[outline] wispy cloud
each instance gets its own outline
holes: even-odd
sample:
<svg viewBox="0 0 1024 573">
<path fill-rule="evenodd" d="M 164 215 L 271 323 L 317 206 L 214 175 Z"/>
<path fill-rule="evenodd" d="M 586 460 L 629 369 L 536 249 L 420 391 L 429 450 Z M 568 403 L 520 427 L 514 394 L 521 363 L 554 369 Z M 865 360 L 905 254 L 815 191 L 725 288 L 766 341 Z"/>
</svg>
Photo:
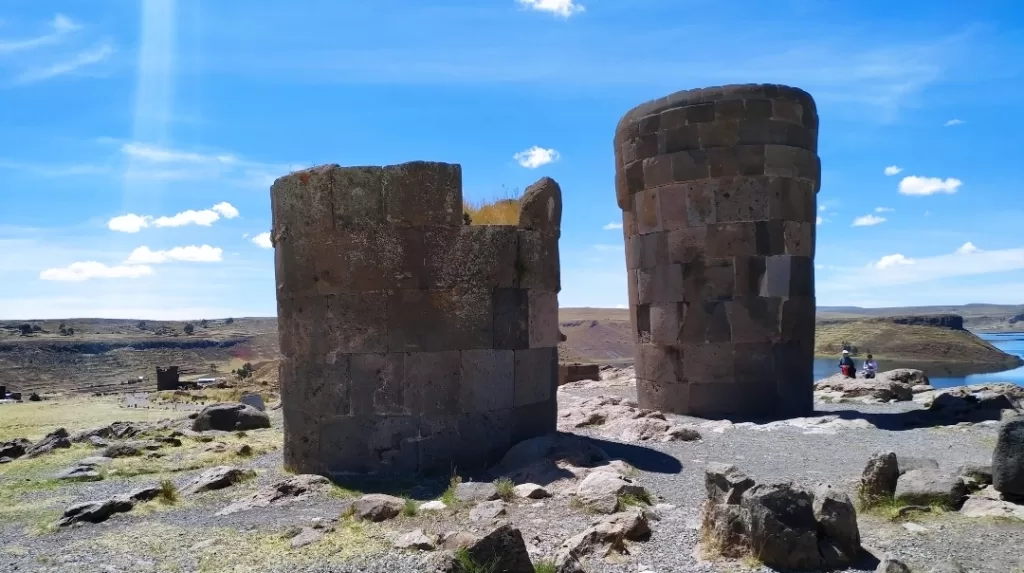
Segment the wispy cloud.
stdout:
<svg viewBox="0 0 1024 573">
<path fill-rule="evenodd" d="M 109 43 L 102 43 L 87 50 L 78 53 L 66 60 L 36 68 L 30 69 L 18 75 L 14 80 L 15 85 L 23 85 L 30 84 L 75 72 L 78 69 L 100 63 L 108 59 L 114 52 L 113 46 Z"/>
<path fill-rule="evenodd" d="M 816 224 L 819 225 L 823 224 L 825 221 L 825 220 L 822 216 L 818 215 L 816 219 Z"/>
<path fill-rule="evenodd" d="M 154 274 L 151 267 L 143 265 L 126 265 L 108 266 L 102 263 L 93 261 L 71 263 L 68 267 L 46 269 L 40 273 L 39 279 L 49 281 L 80 282 L 96 278 L 107 279 L 135 279 Z"/>
<path fill-rule="evenodd" d="M 122 144 L 121 151 L 126 155 L 133 158 L 143 159 L 153 163 L 216 163 L 228 165 L 238 163 L 238 158 L 229 154 L 223 154 L 209 155 L 166 148 L 134 142 Z"/>
<path fill-rule="evenodd" d="M 958 189 L 963 183 L 960 179 L 952 178 L 943 179 L 934 177 L 907 176 L 900 181 L 898 189 L 900 194 L 915 196 L 926 196 L 941 193 L 951 194 L 956 193 Z"/>
<path fill-rule="evenodd" d="M 269 249 L 273 248 L 273 246 L 269 232 L 264 232 L 252 237 L 251 242 L 260 247 L 265 249 Z"/>
<path fill-rule="evenodd" d="M 145 228 L 152 227 L 162 228 L 195 225 L 208 227 L 222 218 L 229 219 L 237 218 L 240 214 L 237 208 L 226 202 L 221 202 L 208 209 L 200 210 L 187 210 L 171 216 L 165 216 L 155 217 L 147 215 L 128 214 L 114 217 L 107 222 L 108 229 L 118 232 L 131 233 L 136 233 Z"/>
<path fill-rule="evenodd" d="M 904 170 L 896 165 L 887 166 L 884 170 L 884 174 L 887 176 L 893 176 L 898 174 Z"/>
<path fill-rule="evenodd" d="M 536 146 L 532 146 L 531 148 L 517 153 L 513 156 L 520 166 L 531 169 L 533 169 L 559 160 L 560 156 L 558 152 L 554 149 L 547 149 Z"/>
<path fill-rule="evenodd" d="M 67 35 L 81 28 L 79 24 L 63 14 L 56 14 L 49 24 L 49 32 L 32 38 L 17 40 L 6 40 L 0 39 L 0 55 L 32 50 L 41 47 L 58 43 Z"/>
<path fill-rule="evenodd" d="M 949 127 L 954 126 L 961 125 L 965 123 L 965 121 L 958 119 L 952 119 L 947 121 L 942 125 L 945 127 Z"/>
<path fill-rule="evenodd" d="M 584 6 L 571 0 L 518 0 L 519 4 L 533 10 L 551 13 L 566 18 L 585 11 Z"/>
<path fill-rule="evenodd" d="M 603 225 L 603 230 L 620 230 L 623 228 L 623 224 L 619 222 L 611 222 Z"/>
<path fill-rule="evenodd" d="M 865 266 L 872 271 L 867 273 L 855 267 L 843 269 L 821 285 L 823 291 L 857 293 L 894 285 L 912 284 L 1020 270 L 1024 269 L 1024 248 L 1013 248 L 997 250 L 983 250 L 968 242 L 951 253 L 925 257 L 913 257 L 900 253 L 887 255 Z"/>
<path fill-rule="evenodd" d="M 884 269 L 904 265 L 911 265 L 916 263 L 915 259 L 908 258 L 901 254 L 895 254 L 883 256 L 880 260 L 868 266 L 878 269 Z"/>
<path fill-rule="evenodd" d="M 856 227 L 869 226 L 874 226 L 882 223 L 886 221 L 886 218 L 870 214 L 868 214 L 854 219 L 852 226 Z"/>
<path fill-rule="evenodd" d="M 893 212 L 894 210 L 893 208 L 883 207 L 876 207 L 874 211 L 877 213 L 882 213 Z"/>
<path fill-rule="evenodd" d="M 123 176 L 130 181 L 176 181 L 221 179 L 242 187 L 268 188 L 277 177 L 292 170 L 287 165 L 266 163 L 244 159 L 236 154 L 223 152 L 198 152 L 139 142 L 123 142 L 120 147 L 121 154 L 129 161 Z"/>
<path fill-rule="evenodd" d="M 193 246 L 175 247 L 168 250 L 160 250 L 154 251 L 145 246 L 137 247 L 124 263 L 131 265 L 160 264 L 173 261 L 186 262 L 219 262 L 223 260 L 223 249 L 207 245 Z"/>
</svg>

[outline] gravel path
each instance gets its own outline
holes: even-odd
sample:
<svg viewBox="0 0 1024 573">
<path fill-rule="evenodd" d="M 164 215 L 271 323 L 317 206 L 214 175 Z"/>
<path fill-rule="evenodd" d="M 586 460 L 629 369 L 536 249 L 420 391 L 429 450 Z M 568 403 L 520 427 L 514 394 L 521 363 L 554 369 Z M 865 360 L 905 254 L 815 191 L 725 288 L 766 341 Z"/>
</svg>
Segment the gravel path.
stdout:
<svg viewBox="0 0 1024 573">
<path fill-rule="evenodd" d="M 347 503 L 341 497 L 327 496 L 219 517 L 213 515 L 231 501 L 284 477 L 279 450 L 256 458 L 248 464 L 259 472 L 255 480 L 200 497 L 186 498 L 176 506 L 139 511 L 112 517 L 107 522 L 41 534 L 27 533 L 24 523 L 0 523 L 0 571 L 164 572 L 276 571 L 408 573 L 430 571 L 439 553 L 415 553 L 389 548 L 391 536 L 419 527 L 438 533 L 456 529 L 486 531 L 489 524 L 469 522 L 466 511 L 402 518 L 383 524 L 351 524 L 343 519 L 326 541 L 292 552 L 282 534 L 291 527 L 337 518 Z M 700 441 L 633 444 L 614 443 L 584 430 L 612 456 L 626 460 L 640 471 L 637 480 L 656 496 L 656 502 L 673 506 L 662 510 L 651 541 L 632 545 L 631 554 L 613 562 L 590 560 L 588 573 L 720 572 L 745 570 L 738 562 L 704 562 L 693 556 L 699 535 L 699 508 L 704 499 L 703 468 L 709 462 L 733 463 L 759 482 L 792 481 L 809 485 L 824 481 L 851 492 L 870 454 L 891 449 L 901 456 L 931 457 L 950 469 L 966 463 L 989 464 L 997 426 L 989 423 L 904 430 L 871 428 L 863 419 L 887 428 L 899 428 L 900 414 L 919 407 L 911 403 L 879 405 L 819 405 L 820 415 L 839 414 L 848 425 L 704 425 Z M 911 532 L 902 525 L 868 515 L 859 516 L 864 544 L 904 560 L 917 572 L 926 573 L 933 565 L 953 557 L 974 573 L 1015 573 L 1024 569 L 1024 522 L 971 519 L 950 512 L 916 521 L 925 531 Z M 559 543 L 589 526 L 595 519 L 572 508 L 567 497 L 557 496 L 542 502 L 516 501 L 506 517 L 520 528 L 534 555 L 552 557 Z M 63 497 L 60 508 L 77 501 L 109 497 L 139 485 L 151 485 L 155 479 L 142 476 L 126 480 L 107 480 L 33 494 L 36 498 Z M 562 388 L 560 402 L 564 408 L 585 397 L 616 394 L 630 397 L 632 389 L 629 385 L 579 383 Z M 202 470 L 178 473 L 173 480 L 182 488 Z M 700 425 L 707 421 L 669 415 L 671 421 Z M 279 428 L 280 418 L 275 412 L 273 423 Z"/>
</svg>

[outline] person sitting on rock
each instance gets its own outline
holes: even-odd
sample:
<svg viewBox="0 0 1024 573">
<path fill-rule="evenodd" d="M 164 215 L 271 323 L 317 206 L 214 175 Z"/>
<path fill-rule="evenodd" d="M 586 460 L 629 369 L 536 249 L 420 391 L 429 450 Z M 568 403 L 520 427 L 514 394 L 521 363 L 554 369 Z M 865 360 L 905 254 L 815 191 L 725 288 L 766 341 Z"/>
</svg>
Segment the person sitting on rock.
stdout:
<svg viewBox="0 0 1024 573">
<path fill-rule="evenodd" d="M 842 352 L 842 357 L 839 363 L 839 367 L 844 377 L 851 378 L 856 378 L 856 369 L 855 364 L 850 354 L 849 350 L 844 349 Z"/>
<path fill-rule="evenodd" d="M 865 378 L 873 379 L 876 375 L 878 368 L 878 364 L 873 358 L 872 354 L 868 354 L 866 360 L 864 364 L 864 370 Z"/>
</svg>

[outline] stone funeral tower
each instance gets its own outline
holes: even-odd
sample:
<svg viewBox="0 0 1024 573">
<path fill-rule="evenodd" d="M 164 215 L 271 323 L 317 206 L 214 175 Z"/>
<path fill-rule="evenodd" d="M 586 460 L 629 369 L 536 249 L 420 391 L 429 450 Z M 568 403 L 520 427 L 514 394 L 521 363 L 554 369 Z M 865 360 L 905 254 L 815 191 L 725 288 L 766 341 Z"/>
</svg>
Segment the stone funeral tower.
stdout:
<svg viewBox="0 0 1024 573">
<path fill-rule="evenodd" d="M 813 410 L 813 354 L 815 311 L 813 255 L 815 249 L 816 195 L 820 185 L 820 163 L 817 153 L 818 118 L 812 97 L 800 89 L 776 85 L 736 85 L 678 92 L 633 108 L 621 119 L 615 131 L 616 195 L 623 217 L 631 317 L 636 346 L 637 393 L 641 407 L 697 416 L 778 418 L 805 415 Z"/>
<path fill-rule="evenodd" d="M 518 226 L 470 226 L 464 224 L 461 167 L 455 164 L 415 162 L 383 167 L 322 166 L 281 177 L 271 188 L 281 362 L 280 375 L 285 434 L 284 455 L 286 466 L 301 473 L 411 474 L 435 470 L 446 472 L 490 461 L 517 441 L 554 431 L 556 419 L 559 265 L 561 193 L 555 181 L 544 179 L 529 188 L 523 198 Z"/>
</svg>

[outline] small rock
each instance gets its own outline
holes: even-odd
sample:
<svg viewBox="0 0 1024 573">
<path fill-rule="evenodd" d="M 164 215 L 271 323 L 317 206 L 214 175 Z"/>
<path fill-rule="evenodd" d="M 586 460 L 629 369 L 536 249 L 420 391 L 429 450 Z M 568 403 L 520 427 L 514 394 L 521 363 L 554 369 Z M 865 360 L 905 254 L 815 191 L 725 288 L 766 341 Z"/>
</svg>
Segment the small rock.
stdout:
<svg viewBox="0 0 1024 573">
<path fill-rule="evenodd" d="M 88 444 L 95 448 L 104 448 L 109 446 L 109 442 L 106 440 L 98 436 L 90 436 L 85 440 Z"/>
<path fill-rule="evenodd" d="M 887 557 L 884 557 L 880 562 L 875 571 L 877 573 L 912 573 L 910 568 L 900 560 Z"/>
<path fill-rule="evenodd" d="M 253 450 L 250 445 L 246 444 L 242 444 L 235 450 L 235 455 L 245 457 L 251 456 L 253 454 Z"/>
<path fill-rule="evenodd" d="M 43 439 L 26 449 L 24 457 L 29 458 L 33 458 L 50 452 L 55 449 L 66 449 L 72 447 L 67 430 L 63 428 L 60 428 L 46 435 Z"/>
<path fill-rule="evenodd" d="M 734 466 L 720 463 L 710 463 L 705 470 L 705 484 L 708 500 L 713 503 L 738 504 L 743 494 L 755 484 L 754 480 Z"/>
<path fill-rule="evenodd" d="M 1010 519 L 1015 519 L 1024 521 L 1024 505 L 1018 504 L 1000 499 L 992 499 L 984 497 L 974 496 L 970 496 L 964 503 L 960 510 L 961 514 L 967 517 L 979 518 L 980 517 L 990 517 Z"/>
<path fill-rule="evenodd" d="M 418 529 L 401 535 L 394 543 L 395 547 L 401 549 L 414 549 L 424 551 L 430 551 L 436 549 L 436 541 L 426 535 L 422 529 Z"/>
<path fill-rule="evenodd" d="M 446 510 L 448 506 L 442 501 L 438 500 L 426 502 L 419 506 L 419 511 L 431 512 L 436 511 L 441 511 Z"/>
<path fill-rule="evenodd" d="M 586 555 L 591 554 L 607 555 L 613 553 L 627 553 L 626 541 L 641 541 L 649 538 L 651 531 L 646 515 L 635 507 L 624 512 L 613 514 L 579 534 L 565 541 L 557 551 L 555 559 L 556 569 L 561 572 L 578 572 L 583 570 L 579 560 Z"/>
<path fill-rule="evenodd" d="M 293 550 L 301 548 L 319 541 L 324 537 L 325 533 L 321 530 L 307 527 L 303 527 L 299 533 L 291 538 L 290 545 Z"/>
<path fill-rule="evenodd" d="M 479 541 L 479 537 L 467 532 L 460 531 L 458 532 L 449 532 L 443 535 L 439 541 L 443 549 L 455 551 L 455 550 L 466 549 L 470 547 Z"/>
<path fill-rule="evenodd" d="M 464 482 L 457 485 L 454 492 L 456 500 L 464 502 L 473 502 L 492 501 L 500 498 L 496 487 L 493 483 L 479 482 Z"/>
<path fill-rule="evenodd" d="M 935 459 L 909 456 L 903 456 L 899 458 L 899 464 L 900 476 L 910 471 L 921 469 L 932 470 L 939 470 L 939 463 Z"/>
<path fill-rule="evenodd" d="M 864 494 L 870 497 L 879 498 L 892 497 L 895 493 L 900 472 L 899 464 L 895 452 L 881 452 L 873 455 L 868 461 L 861 478 L 861 487 Z"/>
<path fill-rule="evenodd" d="M 472 521 L 481 521 L 494 519 L 506 513 L 506 503 L 500 500 L 494 500 L 480 503 L 471 510 L 469 516 Z"/>
<path fill-rule="evenodd" d="M 996 490 L 1013 496 L 1024 497 L 1024 417 L 1015 417 L 1003 423 L 998 432 L 996 445 L 993 455 L 992 470 L 993 484 Z"/>
<path fill-rule="evenodd" d="M 405 503 L 403 499 L 393 496 L 382 494 L 366 494 L 358 499 L 352 504 L 352 508 L 356 516 L 360 519 L 375 522 L 379 522 L 391 519 L 398 516 L 404 507 Z"/>
<path fill-rule="evenodd" d="M 160 494 L 162 490 L 159 486 L 148 486 L 133 490 L 127 494 L 119 497 L 134 502 L 141 503 L 151 501 L 157 498 Z"/>
<path fill-rule="evenodd" d="M 81 460 L 72 466 L 55 474 L 54 478 L 59 480 L 78 481 L 95 481 L 102 480 L 104 476 L 99 472 L 100 467 L 111 461 L 108 457 L 91 457 Z"/>
<path fill-rule="evenodd" d="M 614 513 L 619 507 L 619 496 L 634 496 L 640 498 L 647 497 L 647 492 L 643 487 L 636 484 L 632 480 L 613 473 L 601 472 L 596 472 L 588 475 L 579 485 L 576 492 L 577 499 L 583 506 L 600 513 Z"/>
<path fill-rule="evenodd" d="M 546 489 L 539 485 L 530 483 L 515 486 L 514 490 L 516 497 L 530 499 L 542 499 L 551 497 L 551 494 Z"/>
<path fill-rule="evenodd" d="M 178 437 L 172 436 L 161 436 L 154 439 L 155 442 L 172 447 L 182 447 L 182 442 Z"/>
<path fill-rule="evenodd" d="M 219 466 L 206 471 L 197 478 L 188 486 L 184 490 L 184 494 L 194 494 L 202 492 L 217 490 L 227 488 L 256 474 L 251 470 L 244 470 L 236 467 L 226 466 Z"/>
<path fill-rule="evenodd" d="M 32 447 L 32 443 L 28 440 L 23 438 L 17 438 L 12 440 L 4 442 L 0 442 L 0 457 L 15 459 L 25 455 L 26 451 Z"/>
<path fill-rule="evenodd" d="M 112 498 L 106 500 L 82 503 L 72 506 L 66 510 L 58 522 L 58 526 L 62 527 L 82 522 L 97 523 L 104 521 L 114 514 L 128 512 L 133 508 L 133 503 L 127 499 Z"/>
<path fill-rule="evenodd" d="M 902 524 L 903 528 L 912 533 L 925 533 L 929 531 L 928 529 L 916 523 L 912 522 L 907 522 Z"/>
<path fill-rule="evenodd" d="M 827 536 L 837 546 L 840 551 L 828 565 L 832 567 L 849 564 L 860 554 L 861 546 L 856 511 L 853 504 L 847 495 L 833 489 L 829 486 L 822 484 L 817 487 L 814 492 L 813 507 L 814 518 L 818 523 L 819 530 Z"/>
<path fill-rule="evenodd" d="M 129 457 L 137 456 L 142 454 L 142 448 L 137 444 L 129 442 L 122 442 L 113 444 L 107 447 L 103 454 L 104 457 L 112 458 Z"/>
</svg>

